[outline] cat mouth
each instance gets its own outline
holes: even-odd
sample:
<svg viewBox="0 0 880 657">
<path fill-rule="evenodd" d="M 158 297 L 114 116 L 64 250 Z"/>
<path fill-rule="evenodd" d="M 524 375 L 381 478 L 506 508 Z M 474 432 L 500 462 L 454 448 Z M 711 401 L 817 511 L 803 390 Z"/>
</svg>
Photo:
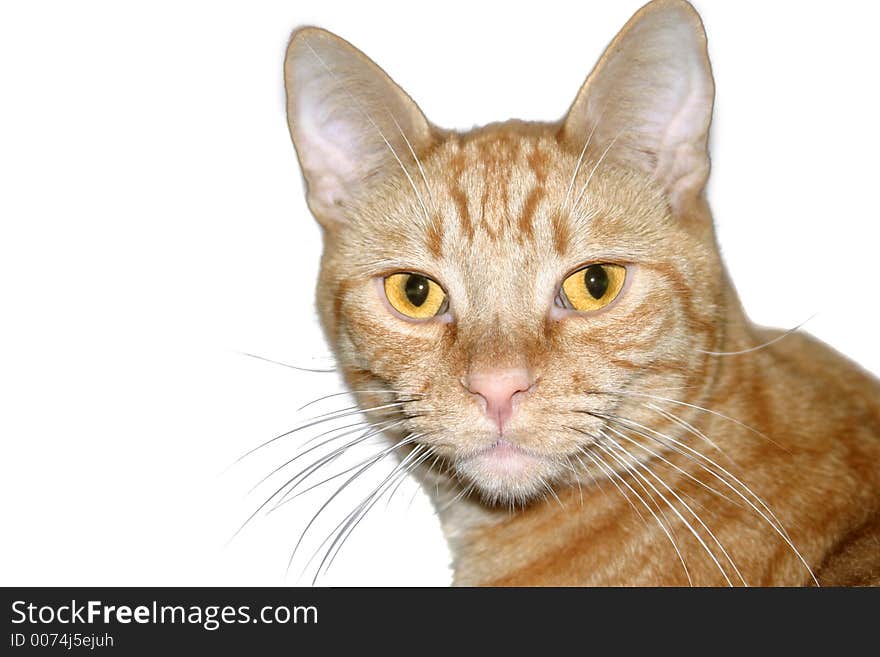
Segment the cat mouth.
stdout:
<svg viewBox="0 0 880 657">
<path fill-rule="evenodd" d="M 547 456 L 524 448 L 504 439 L 498 439 L 491 444 L 461 457 L 456 462 L 456 469 L 491 498 L 497 500 L 512 498 L 524 499 L 529 497 L 537 491 L 539 483 L 553 477 L 557 468 L 555 461 Z"/>
<path fill-rule="evenodd" d="M 512 442 L 504 439 L 498 439 L 490 445 L 480 449 L 464 457 L 460 462 L 465 462 L 473 459 L 484 458 L 499 460 L 504 461 L 526 457 L 524 458 L 538 459 L 543 457 L 536 453 L 518 446 Z"/>
</svg>

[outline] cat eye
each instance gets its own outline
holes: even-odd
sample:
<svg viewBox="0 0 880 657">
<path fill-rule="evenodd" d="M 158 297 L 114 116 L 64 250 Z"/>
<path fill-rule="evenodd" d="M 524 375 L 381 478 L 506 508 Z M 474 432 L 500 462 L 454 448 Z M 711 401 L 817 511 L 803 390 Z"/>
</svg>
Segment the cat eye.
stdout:
<svg viewBox="0 0 880 657">
<path fill-rule="evenodd" d="M 619 294 L 624 284 L 626 276 L 626 268 L 620 265 L 604 263 L 600 264 L 592 264 L 573 273 L 565 279 L 556 299 L 557 304 L 563 307 L 580 311 L 593 311 L 604 307 L 611 303 Z"/>
<path fill-rule="evenodd" d="M 384 290 L 388 301 L 395 310 L 408 318 L 417 319 L 427 319 L 445 313 L 448 307 L 447 296 L 444 290 L 438 283 L 424 275 L 416 273 L 396 273 L 388 276 L 384 279 Z"/>
</svg>

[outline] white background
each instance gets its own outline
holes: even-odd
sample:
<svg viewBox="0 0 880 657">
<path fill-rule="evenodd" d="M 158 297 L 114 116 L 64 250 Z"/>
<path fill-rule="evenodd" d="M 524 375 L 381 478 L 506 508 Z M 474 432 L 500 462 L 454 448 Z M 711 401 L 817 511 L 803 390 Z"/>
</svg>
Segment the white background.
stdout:
<svg viewBox="0 0 880 657">
<path fill-rule="evenodd" d="M 437 125 L 462 128 L 504 118 L 554 119 L 561 115 L 607 42 L 639 6 L 640 1 L 445 2 L 429 9 L 420 3 L 292 1 L 259 3 L 193 2 L 5 2 L 0 9 L 0 277 L 0 584 L 191 585 L 309 583 L 298 577 L 304 558 L 284 578 L 288 555 L 302 528 L 333 488 L 324 487 L 254 522 L 226 548 L 225 541 L 272 489 L 246 495 L 251 484 L 285 460 L 316 430 L 283 440 L 224 473 L 239 454 L 314 414 L 349 405 L 339 396 L 297 413 L 302 403 L 340 389 L 334 374 L 306 374 L 240 355 L 247 351 L 298 365 L 326 366 L 328 353 L 316 324 L 312 298 L 321 237 L 307 210 L 285 121 L 281 69 L 287 36 L 298 25 L 314 23 L 340 33 L 378 61 L 412 95 Z M 866 2 L 703 2 L 697 3 L 708 30 L 717 86 L 710 193 L 724 253 L 747 309 L 757 322 L 791 328 L 818 311 L 806 328 L 876 373 L 880 371 L 877 325 L 878 169 L 877 8 Z M 407 482 L 388 507 L 381 502 L 348 542 L 322 584 L 447 584 L 447 550 L 425 499 Z M 313 549 L 346 511 L 344 503 L 316 533 Z M 352 494 L 356 500 L 380 480 L 375 475 Z"/>
</svg>

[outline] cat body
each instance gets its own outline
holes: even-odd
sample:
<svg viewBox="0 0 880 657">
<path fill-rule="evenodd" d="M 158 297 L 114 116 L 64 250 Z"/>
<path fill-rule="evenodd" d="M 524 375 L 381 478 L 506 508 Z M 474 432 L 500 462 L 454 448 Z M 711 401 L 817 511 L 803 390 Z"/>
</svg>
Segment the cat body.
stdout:
<svg viewBox="0 0 880 657">
<path fill-rule="evenodd" d="M 382 428 L 401 457 L 400 473 L 418 477 L 433 497 L 454 555 L 456 585 L 775 585 L 880 583 L 880 383 L 826 346 L 798 331 L 783 334 L 750 325 L 722 263 L 704 190 L 709 171 L 707 143 L 714 91 L 702 26 L 691 5 L 677 0 L 657 0 L 639 11 L 611 44 L 562 121 L 555 123 L 504 122 L 457 134 L 431 126 L 411 99 L 365 56 L 337 37 L 317 28 L 301 28 L 291 39 L 285 66 L 291 134 L 305 175 L 310 208 L 324 229 L 325 246 L 317 290 L 318 315 L 347 382 L 370 420 Z"/>
</svg>

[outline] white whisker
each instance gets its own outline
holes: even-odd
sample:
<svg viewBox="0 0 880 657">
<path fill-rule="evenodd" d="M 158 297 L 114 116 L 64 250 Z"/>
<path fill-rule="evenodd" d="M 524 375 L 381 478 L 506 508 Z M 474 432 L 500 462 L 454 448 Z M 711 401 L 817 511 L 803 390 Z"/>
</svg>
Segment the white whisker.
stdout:
<svg viewBox="0 0 880 657">
<path fill-rule="evenodd" d="M 741 507 L 742 505 L 707 484 L 689 473 L 664 457 L 663 456 L 631 438 L 609 424 L 606 428 L 614 433 L 619 437 L 630 442 L 640 449 L 668 465 L 687 478 L 733 505 Z"/>
<path fill-rule="evenodd" d="M 573 210 L 577 208 L 592 179 L 598 168 L 605 159 L 623 131 L 621 131 L 612 139 L 604 150 L 600 157 L 593 167 L 588 175 L 587 179 L 582 188 L 572 207 Z"/>
<path fill-rule="evenodd" d="M 717 469 L 747 491 L 768 513 L 762 511 L 737 488 L 710 468 L 703 468 L 709 473 L 729 488 L 770 525 L 773 530 L 779 535 L 803 564 L 814 583 L 819 587 L 819 583 L 811 568 L 794 544 L 782 524 L 765 502 L 746 485 L 736 477 L 713 460 L 683 443 L 638 423 L 627 419 L 623 424 L 638 427 L 652 433 L 656 434 L 702 459 Z M 610 416 L 605 416 L 608 420 L 620 422 L 621 421 Z M 639 434 L 650 438 L 649 434 Z M 656 440 L 661 444 L 667 444 L 660 440 Z"/>
<path fill-rule="evenodd" d="M 313 373 L 332 373 L 337 372 L 337 368 L 329 368 L 325 369 L 315 368 L 310 368 L 293 365 L 254 354 L 246 352 L 238 352 L 239 354 L 256 359 L 299 371 Z"/>
<path fill-rule="evenodd" d="M 578 159 L 562 205 L 563 209 L 567 207 L 568 202 L 583 161 L 584 156 L 591 142 L 596 129 L 601 118 L 601 115 L 600 117 L 593 126 L 589 133 Z"/>
<path fill-rule="evenodd" d="M 678 405 L 683 406 L 714 415 L 742 427 L 775 445 L 784 451 L 788 451 L 781 445 L 757 429 L 737 419 L 714 410 L 710 409 L 691 403 L 666 397 L 644 393 L 632 392 L 623 392 L 619 391 L 615 392 L 597 391 L 603 394 L 608 394 L 622 396 L 626 396 L 643 397 Z"/>
<path fill-rule="evenodd" d="M 814 318 L 819 313 L 815 313 L 793 328 L 788 330 L 774 338 L 766 342 L 756 346 L 738 351 L 722 352 L 709 351 L 698 349 L 696 351 L 707 355 L 718 356 L 732 356 L 750 353 L 763 349 L 772 345 L 789 336 L 797 331 Z"/>
<path fill-rule="evenodd" d="M 385 108 L 407 146 L 417 166 L 432 205 L 435 210 L 437 209 L 436 202 L 426 176 L 423 166 L 410 141 L 399 123 L 388 108 Z"/>
<path fill-rule="evenodd" d="M 287 568 L 288 572 L 299 549 L 305 537 L 312 526 L 325 509 L 354 481 L 358 478 L 371 467 L 380 461 L 394 450 L 404 445 L 417 440 L 420 436 L 409 435 L 394 445 L 386 449 L 381 453 L 373 458 L 350 477 L 326 500 L 312 517 L 303 530 L 292 551 L 289 559 Z M 317 553 L 316 552 L 306 565 L 303 574 Z M 321 545 L 322 548 L 328 538 Z"/>
<path fill-rule="evenodd" d="M 693 581 L 691 575 L 684 558 L 671 532 L 671 524 L 668 528 L 660 519 L 655 512 L 652 507 L 648 505 L 646 501 L 621 477 L 607 464 L 605 464 L 611 474 L 612 475 L 616 475 L 621 482 L 628 487 L 645 506 L 651 514 L 669 540 L 681 563 L 690 586 L 693 586 Z M 597 454 L 594 456 L 583 449 L 580 449 L 583 453 L 593 460 L 596 465 L 605 472 L 605 468 L 600 465 L 600 460 Z M 598 442 L 593 443 L 598 447 L 601 447 Z M 613 478 L 609 476 L 609 480 L 615 483 Z M 624 495 L 628 502 L 630 500 Z M 601 463 L 605 463 L 603 459 Z M 658 504 L 658 506 L 658 512 L 660 509 Z M 620 494 L 623 494 L 622 489 Z"/>
<path fill-rule="evenodd" d="M 625 458 L 634 464 L 634 473 L 645 481 L 652 489 L 657 490 L 637 471 L 640 469 L 646 472 L 670 493 L 694 518 L 697 522 L 710 536 L 731 565 L 744 586 L 748 585 L 735 563 L 719 540 L 698 514 L 660 477 L 650 467 L 636 459 L 618 442 L 603 432 L 602 436 L 623 453 Z M 710 555 L 713 561 L 721 571 L 728 585 L 732 586 L 732 582 L 716 557 L 697 534 L 693 532 Z"/>
</svg>

